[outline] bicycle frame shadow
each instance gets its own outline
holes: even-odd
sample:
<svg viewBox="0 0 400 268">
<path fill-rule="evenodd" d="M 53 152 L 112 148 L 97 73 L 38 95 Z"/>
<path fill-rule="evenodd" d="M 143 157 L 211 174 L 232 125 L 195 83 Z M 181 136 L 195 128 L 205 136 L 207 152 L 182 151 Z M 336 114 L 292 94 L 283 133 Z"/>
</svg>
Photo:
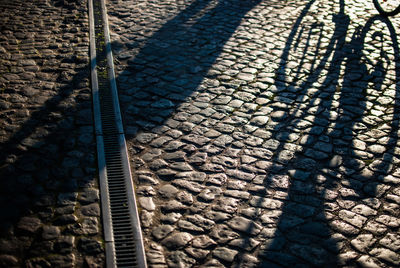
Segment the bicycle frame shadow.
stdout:
<svg viewBox="0 0 400 268">
<path fill-rule="evenodd" d="M 265 193 L 257 192 L 258 201 L 255 205 L 261 208 L 269 209 L 263 216 L 263 220 L 270 228 L 264 229 L 266 242 L 260 247 L 259 255 L 263 260 L 259 267 L 293 267 L 297 266 L 334 267 L 345 264 L 339 262 L 338 256 L 341 251 L 346 235 L 354 236 L 360 233 L 360 229 L 369 219 L 358 209 L 361 204 L 376 208 L 376 203 L 380 203 L 376 198 L 383 194 L 376 189 L 392 171 L 392 161 L 398 139 L 399 120 L 400 70 L 399 45 L 394 27 L 388 19 L 379 16 L 371 17 L 360 31 L 356 31 L 349 43 L 345 41 L 350 21 L 344 13 L 344 1 L 340 1 L 340 11 L 336 18 L 336 27 L 320 65 L 311 64 L 315 68 L 308 78 L 294 91 L 305 104 L 290 111 L 288 117 L 274 126 L 272 139 L 279 140 L 280 144 L 275 150 L 271 162 L 280 164 L 271 164 L 268 175 L 264 181 Z M 363 119 L 368 110 L 366 97 L 369 87 L 368 83 L 373 83 L 376 91 L 384 88 L 383 82 L 386 74 L 382 61 L 377 63 L 374 70 L 378 76 L 371 76 L 362 60 L 365 38 L 375 22 L 382 22 L 388 27 L 393 44 L 396 86 L 389 134 L 385 142 L 381 160 L 376 160 L 371 163 L 363 157 L 355 144 L 359 142 L 360 126 L 374 127 L 374 123 L 368 124 Z M 288 84 L 286 74 L 289 51 L 296 43 L 295 35 L 301 30 L 301 23 L 314 1 L 310 1 L 297 20 L 287 41 L 280 67 L 277 72 L 277 95 L 287 90 Z M 299 131 L 293 131 L 300 127 L 306 134 L 302 140 L 297 141 L 300 147 L 290 160 L 280 159 L 281 155 L 287 153 L 291 143 L 296 142 L 288 138 L 291 134 L 298 135 Z M 317 80 L 330 56 L 331 62 L 327 74 L 316 91 L 314 90 L 309 99 L 305 98 L 307 92 Z M 275 203 L 276 208 L 271 210 L 264 205 L 277 194 L 279 201 Z M 305 120 L 309 122 L 306 130 L 300 126 Z M 340 86 L 339 98 L 333 97 Z M 340 71 L 344 65 L 343 78 Z M 348 220 L 352 216 L 358 220 Z M 335 117 L 330 114 L 335 111 Z M 287 191 L 286 196 L 281 193 Z"/>
<path fill-rule="evenodd" d="M 332 62 L 328 69 L 328 74 L 319 87 L 319 92 L 324 94 L 323 101 L 318 100 L 318 96 L 312 96 L 311 100 L 303 99 L 299 102 L 306 102 L 306 110 L 315 107 L 313 114 L 306 111 L 301 114 L 304 107 L 296 107 L 289 116 L 271 129 L 273 133 L 272 139 L 278 140 L 282 143 L 276 148 L 267 148 L 274 151 L 274 156 L 271 160 L 271 167 L 265 170 L 269 174 L 264 181 L 265 190 L 253 192 L 254 206 L 264 208 L 268 211 L 261 220 L 266 226 L 262 235 L 266 241 L 258 250 L 259 256 L 263 261 L 260 266 L 273 267 L 278 264 L 290 266 L 312 264 L 316 266 L 322 266 L 326 264 L 336 265 L 339 252 L 340 237 L 331 237 L 332 229 L 330 222 L 324 212 L 332 208 L 325 202 L 332 197 L 334 187 L 338 185 L 338 175 L 343 172 L 331 166 L 332 174 L 326 174 L 325 168 L 334 162 L 330 154 L 326 152 L 322 161 L 306 154 L 307 149 L 312 149 L 316 142 L 311 140 L 311 136 L 328 136 L 329 121 L 316 117 L 311 120 L 307 130 L 310 140 L 306 139 L 302 145 L 303 151 L 295 155 L 287 162 L 281 157 L 292 144 L 287 138 L 292 133 L 296 134 L 292 127 L 298 126 L 299 121 L 308 119 L 308 115 L 317 115 L 329 113 L 335 103 L 345 110 L 349 110 L 348 102 L 353 102 L 353 96 L 344 94 L 339 101 L 333 99 L 336 87 L 342 79 L 340 67 L 346 64 L 345 91 L 352 89 L 351 78 L 352 68 L 345 57 L 352 55 L 354 49 L 363 46 L 355 42 L 349 45 L 345 39 L 350 21 L 344 13 L 344 1 L 341 0 L 341 11 L 335 18 L 337 26 L 334 31 L 334 37 L 329 41 L 327 53 L 323 55 L 323 64 L 314 63 L 316 71 L 293 94 L 306 96 L 311 84 L 317 80 L 328 59 Z M 182 127 L 190 114 L 185 114 L 185 105 L 178 108 L 181 116 L 179 121 L 170 119 L 171 115 L 179 105 L 199 91 L 198 87 L 205 78 L 214 76 L 208 72 L 227 41 L 240 23 L 241 18 L 257 3 L 248 3 L 241 6 L 235 1 L 228 6 L 222 1 L 204 13 L 193 22 L 187 20 L 204 9 L 210 1 L 201 2 L 196 1 L 163 26 L 146 40 L 144 47 L 138 49 L 138 54 L 132 59 L 128 60 L 128 68 L 121 72 L 117 79 L 123 97 L 121 102 L 125 125 L 129 127 L 128 136 L 129 150 L 137 155 L 146 150 L 139 140 L 136 144 L 137 133 L 149 130 L 161 136 L 170 128 L 180 130 L 185 134 L 190 133 L 192 129 Z M 285 72 L 289 68 L 287 64 L 290 47 L 296 42 L 296 32 L 300 29 L 302 20 L 315 0 L 309 2 L 297 20 L 287 42 L 276 77 L 277 98 L 285 96 L 287 78 Z M 281 193 L 287 191 L 287 198 L 277 195 L 281 207 L 275 211 L 268 207 L 263 207 L 263 202 L 269 195 L 273 195 L 275 190 Z M 350 131 L 355 128 L 354 123 L 342 119 L 350 113 L 345 112 L 342 117 L 333 121 L 333 126 L 343 124 Z M 225 10 L 236 12 L 235 20 L 223 21 Z M 134 162 L 134 168 L 139 169 L 156 157 L 149 160 Z M 163 174 L 161 181 L 172 181 L 174 174 Z M 357 95 L 361 99 L 360 111 L 366 111 L 365 99 Z M 349 185 L 349 188 L 361 190 L 354 179 Z M 343 147 L 348 147 L 354 137 L 350 136 Z M 137 43 L 133 42 L 126 47 L 140 47 Z M 296 255 L 296 251 L 306 254 L 306 258 Z M 362 91 L 366 88 L 366 84 L 362 84 L 357 87 Z M 250 238 L 241 233 L 245 241 L 250 242 Z M 205 31 L 203 24 L 210 25 L 209 31 Z M 191 35 L 179 36 L 184 31 Z M 146 75 L 157 73 L 149 79 Z M 395 41 L 396 51 L 399 44 Z M 163 70 L 159 76 L 157 70 Z M 273 107 L 275 112 L 280 107 Z M 359 59 L 355 55 L 354 62 Z M 319 197 L 311 197 L 312 193 Z M 197 68 L 191 68 L 195 63 Z M 373 186 L 372 193 L 376 190 Z"/>
</svg>

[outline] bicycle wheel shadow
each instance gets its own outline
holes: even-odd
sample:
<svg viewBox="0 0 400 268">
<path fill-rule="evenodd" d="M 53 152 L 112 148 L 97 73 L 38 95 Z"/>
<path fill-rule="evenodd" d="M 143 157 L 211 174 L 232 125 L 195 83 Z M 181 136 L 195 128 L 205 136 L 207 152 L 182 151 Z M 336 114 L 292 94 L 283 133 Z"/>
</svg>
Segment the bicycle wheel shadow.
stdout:
<svg viewBox="0 0 400 268">
<path fill-rule="evenodd" d="M 368 85 L 358 74 L 354 69 L 354 65 L 360 64 L 361 54 L 353 53 L 362 51 L 364 37 L 360 39 L 355 37 L 351 44 L 346 43 L 350 19 L 341 11 L 335 18 L 336 27 L 325 54 L 318 63 L 316 58 L 311 61 L 315 71 L 292 93 L 302 98 L 299 102 L 306 104 L 291 111 L 283 110 L 287 118 L 274 118 L 278 123 L 270 129 L 273 134 L 270 140 L 277 140 L 281 144 L 276 148 L 268 147 L 274 154 L 264 185 L 266 190 L 253 192 L 252 205 L 265 209 L 265 213 L 260 220 L 266 226 L 261 235 L 265 242 L 258 250 L 258 255 L 262 261 L 261 266 L 270 267 L 280 265 L 293 267 L 303 265 L 323 266 L 336 264 L 339 252 L 340 236 L 331 237 L 334 228 L 330 225 L 332 220 L 324 213 L 330 209 L 336 211 L 333 200 L 339 180 L 349 181 L 347 188 L 362 192 L 355 180 L 346 180 L 351 175 L 342 172 L 349 162 L 338 157 L 342 155 L 350 155 L 354 149 L 346 153 L 338 152 L 332 144 L 342 135 L 340 131 L 344 128 L 351 132 L 355 127 L 355 123 L 344 119 L 350 116 L 356 100 L 359 113 L 364 113 L 367 108 L 365 96 L 358 94 L 365 91 Z M 195 1 L 146 40 L 142 48 L 135 42 L 122 44 L 137 50 L 138 54 L 128 61 L 128 68 L 118 75 L 118 83 L 121 94 L 122 110 L 131 152 L 138 155 L 146 148 L 140 144 L 145 144 L 158 135 L 171 129 L 178 129 L 186 134 L 191 132 L 190 124 L 185 124 L 191 113 L 186 113 L 184 103 L 179 109 L 179 121 L 169 118 L 178 106 L 198 91 L 198 87 L 204 79 L 214 77 L 208 71 L 239 24 L 241 19 L 256 3 L 235 1 L 228 3 L 220 0 L 215 6 L 207 7 L 212 1 Z M 287 42 L 276 77 L 277 98 L 283 103 L 287 100 L 287 80 L 286 73 L 289 69 L 289 52 L 293 44 L 297 42 L 296 35 L 301 28 L 302 20 L 315 0 L 309 2 L 296 22 Z M 291 156 L 294 142 L 289 135 L 300 133 L 305 136 L 300 146 L 302 151 Z M 156 148 L 155 155 L 147 154 L 150 159 L 134 162 L 134 168 L 140 168 L 158 157 Z M 340 147 L 348 148 L 355 138 L 350 134 Z M 311 94 L 311 84 L 324 77 L 316 92 Z M 345 111 L 332 120 L 330 113 L 339 107 Z M 175 174 L 162 174 L 166 181 L 171 181 Z M 134 136 L 139 132 L 153 131 L 147 136 Z M 338 84 L 342 87 L 343 94 L 335 94 Z M 243 239 L 250 244 L 250 237 L 241 233 Z M 274 111 L 281 111 L 281 105 L 273 106 Z M 228 19 L 227 12 L 235 14 L 233 19 Z M 164 148 L 162 141 L 154 147 Z M 247 253 L 241 251 L 235 260 Z M 294 131 L 295 127 L 305 127 L 300 131 Z M 147 183 L 154 183 L 150 174 Z M 377 187 L 373 186 L 371 192 L 372 196 Z M 220 85 L 207 85 L 215 89 Z M 344 1 L 341 1 L 341 9 L 344 10 Z M 378 87 L 382 86 L 381 82 L 375 81 Z M 271 204 L 277 204 L 276 209 L 272 209 Z M 356 170 L 352 175 L 356 176 L 360 172 Z M 308 122 L 304 126 L 300 126 L 304 121 Z M 135 144 L 135 139 L 143 139 Z M 357 201 L 358 197 L 348 197 Z M 344 65 L 344 78 L 341 74 Z M 274 203 L 268 202 L 275 197 Z M 204 107 L 198 107 L 199 113 Z M 339 156 L 332 157 L 333 152 Z M 243 233 L 254 233 L 250 230 Z M 177 133 L 171 133 L 172 138 Z M 340 163 L 337 168 L 335 163 Z M 338 130 L 332 134 L 332 130 Z"/>
<path fill-rule="evenodd" d="M 375 215 L 381 204 L 380 199 L 393 183 L 384 181 L 394 171 L 392 163 L 398 138 L 399 120 L 398 113 L 400 108 L 397 102 L 400 94 L 399 47 L 395 30 L 389 19 L 378 16 L 370 18 L 363 27 L 354 33 L 350 42 L 345 42 L 352 22 L 344 12 L 344 1 L 340 1 L 340 13 L 333 17 L 336 26 L 326 50 L 318 64 L 316 58 L 309 60 L 312 70 L 307 78 L 296 88 L 291 85 L 287 76 L 290 49 L 297 45 L 296 34 L 304 34 L 302 21 L 314 1 L 310 1 L 297 20 L 288 39 L 276 77 L 277 96 L 287 100 L 288 87 L 296 94 L 300 103 L 297 108 L 289 111 L 276 106 L 272 113 L 279 111 L 284 112 L 284 116 L 276 119 L 273 139 L 279 141 L 279 146 L 274 147 L 274 155 L 264 184 L 266 191 L 256 193 L 255 206 L 267 209 L 260 220 L 267 226 L 262 233 L 266 240 L 260 248 L 258 255 L 261 259 L 260 267 L 332 267 L 355 264 L 356 257 L 345 260 L 339 258 L 345 247 L 350 246 L 347 239 L 356 237 L 351 244 L 358 250 L 363 251 L 374 243 L 367 243 L 366 248 L 360 248 L 361 241 L 368 239 L 375 241 L 372 234 L 377 226 L 383 226 L 368 218 L 370 210 Z M 393 51 L 391 60 L 385 56 L 384 50 L 371 69 L 367 67 L 366 56 L 363 52 L 367 48 L 366 40 L 382 38 L 383 33 L 373 28 L 375 23 L 383 23 L 389 31 Z M 381 94 L 390 87 L 392 92 L 391 98 L 393 106 L 386 110 L 388 114 L 385 122 L 369 113 L 372 105 L 368 96 L 372 92 Z M 385 66 L 390 64 L 395 87 L 384 83 L 388 70 Z M 299 69 L 307 56 L 305 51 Z M 318 24 L 313 24 L 310 34 Z M 379 128 L 384 123 L 388 123 L 385 127 Z M 379 150 L 370 149 L 377 146 Z M 368 234 L 360 233 L 369 230 Z M 303 48 L 307 49 L 307 43 Z"/>
</svg>

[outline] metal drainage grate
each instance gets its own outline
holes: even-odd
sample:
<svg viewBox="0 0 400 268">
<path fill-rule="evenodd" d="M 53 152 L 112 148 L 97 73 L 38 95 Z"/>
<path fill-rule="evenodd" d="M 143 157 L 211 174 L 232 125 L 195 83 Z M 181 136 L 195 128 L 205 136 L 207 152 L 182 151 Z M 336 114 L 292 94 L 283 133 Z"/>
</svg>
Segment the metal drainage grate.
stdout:
<svg viewBox="0 0 400 268">
<path fill-rule="evenodd" d="M 121 117 L 120 113 L 111 52 L 106 10 L 104 0 L 89 0 L 90 38 L 91 70 L 94 116 L 98 156 L 101 198 L 103 217 L 104 233 L 106 244 L 106 257 L 107 267 L 146 267 L 146 263 L 138 214 L 133 187 Z"/>
</svg>

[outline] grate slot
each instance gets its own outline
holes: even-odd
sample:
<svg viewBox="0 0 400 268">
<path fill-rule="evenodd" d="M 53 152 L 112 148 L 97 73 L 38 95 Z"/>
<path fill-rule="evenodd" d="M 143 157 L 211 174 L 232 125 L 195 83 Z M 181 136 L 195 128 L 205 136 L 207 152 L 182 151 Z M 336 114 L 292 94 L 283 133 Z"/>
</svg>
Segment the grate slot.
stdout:
<svg viewBox="0 0 400 268">
<path fill-rule="evenodd" d="M 107 267 L 147 267 L 145 257 L 140 226 L 134 193 L 125 140 L 122 127 L 113 65 L 105 4 L 104 0 L 89 0 L 90 33 L 92 72 L 93 106 L 94 111 L 100 178 L 100 184 L 106 245 Z"/>
</svg>

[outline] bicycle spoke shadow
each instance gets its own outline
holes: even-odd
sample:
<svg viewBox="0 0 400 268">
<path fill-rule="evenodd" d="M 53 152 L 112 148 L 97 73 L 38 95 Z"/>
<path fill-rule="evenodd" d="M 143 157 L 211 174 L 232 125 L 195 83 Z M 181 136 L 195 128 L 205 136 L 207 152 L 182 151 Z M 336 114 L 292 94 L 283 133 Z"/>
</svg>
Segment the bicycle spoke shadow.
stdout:
<svg viewBox="0 0 400 268">
<path fill-rule="evenodd" d="M 309 66 L 315 67 L 308 77 L 294 92 L 305 102 L 299 104 L 297 108 L 289 111 L 276 107 L 272 113 L 282 110 L 288 117 L 279 122 L 273 130 L 275 135 L 271 138 L 280 142 L 279 146 L 270 149 L 275 151 L 268 174 L 264 181 L 265 193 L 256 193 L 256 206 L 267 209 L 261 220 L 269 227 L 263 230 L 266 241 L 260 248 L 259 255 L 263 260 L 259 267 L 291 267 L 303 265 L 321 267 L 343 265 L 356 263 L 344 263 L 338 257 L 347 240 L 346 236 L 355 237 L 362 232 L 361 227 L 371 231 L 379 224 L 368 218 L 365 208 L 377 210 L 381 203 L 380 198 L 389 187 L 383 182 L 394 171 L 392 163 L 398 138 L 397 132 L 399 127 L 398 105 L 400 73 L 398 67 L 400 63 L 398 43 L 395 30 L 389 19 L 377 16 L 368 20 L 364 27 L 354 33 L 349 43 L 345 39 L 351 22 L 344 13 L 344 1 L 341 1 L 341 11 L 336 17 L 336 27 L 320 65 L 313 63 Z M 390 61 L 382 52 L 372 71 L 367 68 L 364 52 L 366 38 L 376 22 L 381 22 L 388 28 L 395 56 Z M 371 104 L 366 95 L 388 89 L 390 85 L 383 85 L 389 63 L 395 71 L 395 93 L 391 97 L 394 102 L 385 121 L 370 115 Z M 303 30 L 300 26 L 313 0 L 306 7 L 294 26 L 286 44 L 286 49 L 277 73 L 277 96 L 282 92 L 282 100 L 289 87 L 286 72 L 290 46 L 296 46 L 295 34 Z M 371 233 L 361 235 L 352 241 L 357 249 L 357 239 L 374 239 Z M 379 143 L 380 152 L 365 153 L 374 143 Z M 317 89 L 313 88 L 324 68 L 328 69 Z M 381 32 L 374 32 L 371 37 L 383 40 Z M 291 140 L 291 135 L 297 137 L 303 134 L 300 140 Z M 388 124 L 383 131 L 378 126 L 384 123 Z M 330 65 L 325 67 L 328 57 L 331 57 Z M 387 137 L 383 140 L 373 139 L 383 137 Z"/>
<path fill-rule="evenodd" d="M 359 151 L 353 146 L 360 123 L 359 117 L 369 109 L 365 94 L 370 89 L 367 82 L 374 82 L 376 89 L 383 88 L 383 81 L 367 76 L 361 60 L 365 37 L 376 18 L 371 19 L 363 28 L 360 36 L 354 35 L 351 43 L 345 42 L 351 20 L 344 12 L 344 0 L 340 1 L 340 12 L 334 18 L 335 28 L 322 57 L 317 57 L 324 37 L 321 32 L 315 45 L 310 35 L 325 28 L 322 23 L 314 23 L 311 29 L 302 28 L 302 21 L 315 0 L 309 2 L 297 20 L 287 41 L 276 76 L 275 91 L 277 103 L 273 105 L 272 120 L 267 129 L 274 134 L 263 147 L 273 155 L 262 168 L 269 174 L 265 178 L 261 175 L 256 183 L 264 185 L 264 189 L 248 190 L 252 193 L 251 205 L 263 209 L 265 213 L 258 219 L 266 226 L 259 235 L 266 241 L 256 251 L 264 267 L 306 265 L 320 266 L 337 264 L 341 243 L 344 238 L 339 233 L 357 229 L 343 219 L 349 220 L 352 210 L 361 199 L 365 204 L 372 205 L 366 198 L 375 196 L 377 185 L 371 184 L 378 173 L 384 175 L 390 172 L 390 166 L 382 167 L 379 172 L 357 160 Z M 209 71 L 243 18 L 258 2 L 195 1 L 144 41 L 113 42 L 114 49 L 120 46 L 134 51 L 135 56 L 121 54 L 122 59 L 126 56 L 128 67 L 120 72 L 117 79 L 121 95 L 122 109 L 129 147 L 133 155 L 134 179 L 143 185 L 157 185 L 157 183 L 174 181 L 180 171 L 191 170 L 184 161 L 196 150 L 196 146 L 202 150 L 208 141 L 202 135 L 187 118 L 197 116 L 200 123 L 203 116 L 212 116 L 204 103 L 211 100 L 201 96 L 203 88 L 199 88 L 202 84 L 215 95 L 232 94 L 236 88 L 223 87 L 213 79 L 216 75 Z M 302 64 L 308 64 L 312 70 L 299 86 L 287 86 L 291 46 L 303 49 L 299 44 L 302 38 L 306 40 L 306 50 L 317 44 L 317 52 L 310 61 L 305 53 L 296 70 L 301 71 Z M 190 210 L 184 205 L 176 210 L 185 215 L 216 207 L 214 203 L 207 201 L 204 208 L 196 208 L 192 202 Z M 224 169 L 206 170 L 201 159 L 197 159 L 200 164 L 191 164 L 208 175 L 222 173 Z M 257 224 L 250 224 L 250 228 L 239 235 L 252 248 L 250 235 Z M 397 142 L 397 120 L 391 126 L 391 144 Z M 207 148 L 207 154 L 218 157 L 224 149 L 214 147 Z M 389 22 L 385 22 L 389 27 L 397 56 L 398 46 L 394 29 Z M 227 57 L 224 64 L 218 65 L 222 72 L 229 69 L 234 60 Z M 378 77 L 384 78 L 385 68 L 378 64 L 375 68 Z M 339 184 L 344 190 L 339 204 L 335 203 Z M 390 162 L 392 146 L 387 145 L 385 163 Z M 292 109 L 287 108 L 292 105 L 287 94 L 298 102 L 298 106 Z M 198 106 L 184 104 L 193 99 L 199 99 Z M 214 117 L 215 121 L 223 119 L 227 112 L 221 108 L 222 117 Z M 240 260 L 246 254 L 243 249 L 235 260 Z M 229 224 L 210 232 L 225 231 Z M 193 187 L 188 191 L 199 196 L 198 190 Z M 178 258 L 176 254 L 184 253 L 177 249 L 170 256 Z M 166 240 L 164 236 L 154 239 L 162 243 Z M 340 212 L 339 218 L 335 218 L 339 206 L 343 208 Z M 143 229 L 150 233 L 151 223 Z M 164 151 L 171 158 L 164 160 Z M 368 183 L 368 194 L 363 190 Z M 151 217 L 153 212 L 148 212 L 145 217 Z M 303 78 L 296 74 L 294 80 Z M 399 61 L 396 55 L 395 62 L 397 67 Z M 238 52 L 238 58 L 246 54 Z M 192 231 L 196 235 L 201 231 Z M 362 172 L 371 171 L 369 175 Z"/>
</svg>

